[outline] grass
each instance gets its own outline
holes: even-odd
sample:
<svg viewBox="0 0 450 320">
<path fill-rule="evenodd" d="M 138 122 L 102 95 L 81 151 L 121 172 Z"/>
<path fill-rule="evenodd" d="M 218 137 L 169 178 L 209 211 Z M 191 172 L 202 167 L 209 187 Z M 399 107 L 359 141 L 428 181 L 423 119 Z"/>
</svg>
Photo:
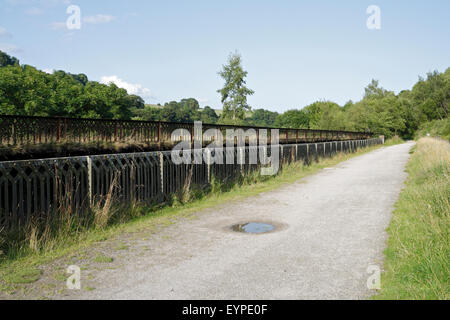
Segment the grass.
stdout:
<svg viewBox="0 0 450 320">
<path fill-rule="evenodd" d="M 323 168 L 332 166 L 348 159 L 371 151 L 381 146 L 374 146 L 351 153 L 340 153 L 331 158 L 322 159 L 307 166 L 300 162 L 285 165 L 277 176 L 261 176 L 256 172 L 241 178 L 234 182 L 224 183 L 217 182 L 213 179 L 212 186 L 207 192 L 193 188 L 175 196 L 173 200 L 169 205 L 156 207 L 135 204 L 125 207 L 115 207 L 107 199 L 102 207 L 94 208 L 91 213 L 84 216 L 93 217 L 88 220 L 77 220 L 76 215 L 65 214 L 57 221 L 45 224 L 45 228 L 38 229 L 37 225 L 31 224 L 26 231 L 5 239 L 0 237 L 0 246 L 4 251 L 0 258 L 0 292 L 6 276 L 18 274 L 27 269 L 36 269 L 41 265 L 59 258 L 70 256 L 86 249 L 99 242 L 111 239 L 123 233 L 136 232 L 143 230 L 154 232 L 162 228 L 173 224 L 176 219 L 192 217 L 194 213 L 214 206 L 242 199 L 275 189 L 317 172 Z M 99 262 L 111 262 L 98 257 Z"/>
<path fill-rule="evenodd" d="M 124 244 L 121 244 L 114 249 L 119 250 L 128 250 L 129 248 L 129 246 Z"/>
<path fill-rule="evenodd" d="M 441 120 L 436 120 L 428 122 L 422 124 L 416 133 L 416 138 L 424 137 L 428 135 L 434 137 L 438 137 L 445 140 L 450 141 L 450 118 L 446 118 Z"/>
<path fill-rule="evenodd" d="M 386 139 L 384 146 L 390 146 L 402 143 L 404 142 L 404 140 L 398 136 L 395 136 L 391 138 L 387 140 Z"/>
<path fill-rule="evenodd" d="M 407 166 L 409 176 L 396 204 L 388 231 L 389 237 L 385 253 L 386 259 L 381 283 L 382 287 L 379 295 L 372 297 L 376 299 L 450 299 L 450 276 L 449 272 L 450 250 L 450 240 L 449 236 L 450 224 L 450 144 L 443 140 L 432 138 L 421 138 L 415 146 L 410 160 Z"/>
<path fill-rule="evenodd" d="M 36 268 L 25 268 L 13 273 L 11 273 L 5 276 L 4 277 L 4 281 L 8 284 L 26 284 L 35 282 L 40 279 L 41 272 L 42 271 Z"/>
<path fill-rule="evenodd" d="M 97 255 L 94 260 L 95 262 L 100 263 L 111 263 L 113 262 L 113 258 L 103 255 Z"/>
</svg>

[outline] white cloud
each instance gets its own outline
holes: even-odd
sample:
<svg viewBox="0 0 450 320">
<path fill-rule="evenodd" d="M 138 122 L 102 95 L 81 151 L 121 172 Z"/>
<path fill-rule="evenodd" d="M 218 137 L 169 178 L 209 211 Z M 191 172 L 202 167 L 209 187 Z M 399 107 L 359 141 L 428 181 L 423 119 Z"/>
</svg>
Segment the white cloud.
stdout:
<svg viewBox="0 0 450 320">
<path fill-rule="evenodd" d="M 0 43 L 0 50 L 7 53 L 12 54 L 16 53 L 21 52 L 21 49 L 17 46 L 13 44 L 5 43 Z"/>
<path fill-rule="evenodd" d="M 103 14 L 98 14 L 91 16 L 87 16 L 82 19 L 83 23 L 90 24 L 96 24 L 107 23 L 112 21 L 116 18 L 114 16 Z M 54 22 L 50 24 L 50 27 L 54 30 L 66 29 L 66 22 Z"/>
<path fill-rule="evenodd" d="M 118 76 L 114 75 L 112 76 L 105 76 L 101 77 L 101 81 L 100 82 L 104 84 L 108 84 L 113 83 L 119 87 L 127 90 L 128 94 L 133 94 L 138 95 L 144 98 L 149 98 L 151 97 L 151 93 L 149 89 L 142 86 L 143 85 L 137 84 L 132 84 L 125 81 L 121 79 Z"/>
<path fill-rule="evenodd" d="M 54 73 L 54 69 L 48 69 L 44 68 L 43 70 L 42 68 L 42 71 L 48 74 L 53 74 Z"/>
<path fill-rule="evenodd" d="M 93 24 L 107 23 L 110 22 L 115 19 L 115 17 L 110 15 L 102 14 L 96 14 L 98 15 L 91 16 L 87 16 L 83 18 L 83 22 Z"/>
<path fill-rule="evenodd" d="M 198 102 L 202 104 L 208 103 L 209 101 L 209 99 L 205 98 L 201 98 L 197 99 Z"/>
</svg>

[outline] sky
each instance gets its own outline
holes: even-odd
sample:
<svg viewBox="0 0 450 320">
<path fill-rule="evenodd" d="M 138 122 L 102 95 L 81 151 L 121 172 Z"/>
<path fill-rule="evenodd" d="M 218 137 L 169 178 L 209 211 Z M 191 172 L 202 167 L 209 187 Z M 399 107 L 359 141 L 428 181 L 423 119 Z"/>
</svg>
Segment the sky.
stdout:
<svg viewBox="0 0 450 320">
<path fill-rule="evenodd" d="M 450 1 L 362 0 L 324 1 L 242 0 L 208 1 L 90 0 L 0 0 L 0 49 L 20 59 L 21 64 L 29 64 L 46 71 L 63 70 L 72 73 L 84 73 L 92 80 L 108 83 L 112 81 L 132 94 L 141 95 L 147 103 L 160 103 L 192 97 L 197 99 L 201 105 L 221 109 L 220 97 L 217 91 L 224 83 L 217 73 L 226 62 L 230 53 L 237 51 L 242 55 L 244 69 L 248 71 L 247 86 L 256 92 L 248 100 L 253 109 L 260 108 L 281 112 L 291 109 L 299 109 L 318 100 L 331 100 L 342 105 L 349 100 L 357 101 L 362 98 L 365 86 L 373 79 L 377 79 L 384 88 L 398 92 L 412 87 L 418 78 L 433 70 L 443 71 L 450 66 Z M 80 29 L 68 29 L 66 22 L 74 12 L 66 13 L 71 4 L 80 8 Z M 370 4 L 379 7 L 379 29 L 368 29 L 367 20 L 373 21 L 373 11 L 366 13 Z"/>
</svg>

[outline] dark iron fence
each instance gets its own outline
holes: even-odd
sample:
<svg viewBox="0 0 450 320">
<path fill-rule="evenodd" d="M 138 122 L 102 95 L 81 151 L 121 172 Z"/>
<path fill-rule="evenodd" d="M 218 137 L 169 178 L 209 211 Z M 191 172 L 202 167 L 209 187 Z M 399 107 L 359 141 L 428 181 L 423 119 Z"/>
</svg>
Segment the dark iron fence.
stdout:
<svg viewBox="0 0 450 320">
<path fill-rule="evenodd" d="M 157 203 L 164 202 L 188 183 L 192 185 L 208 186 L 213 176 L 222 181 L 260 169 L 261 165 L 249 163 L 250 148 L 260 148 L 258 151 L 265 155 L 271 148 L 250 146 L 228 150 L 216 149 L 214 152 L 223 154 L 224 164 L 209 164 L 204 161 L 200 164 L 176 164 L 171 160 L 171 151 L 162 151 L 122 154 L 100 155 L 34 160 L 28 160 L 0 162 L 0 230 L 24 225 L 32 217 L 59 214 L 61 208 L 74 214 L 82 214 L 93 204 L 105 197 L 114 185 L 114 198 L 126 203 L 134 201 Z M 280 155 L 280 171 L 284 164 L 296 161 L 312 162 L 321 157 L 329 157 L 339 152 L 352 152 L 359 148 L 384 143 L 380 137 L 373 139 L 295 144 L 273 146 Z M 196 153 L 203 154 L 204 149 L 197 149 L 190 152 L 191 158 L 195 158 Z M 226 164 L 226 155 L 227 151 L 234 160 L 233 164 Z M 237 162 L 238 157 L 245 160 L 241 165 Z"/>
<path fill-rule="evenodd" d="M 194 138 L 194 123 L 181 123 L 146 121 L 102 119 L 91 119 L 21 116 L 0 115 L 0 144 L 12 146 L 19 145 L 64 142 L 84 143 L 93 142 L 124 142 L 143 143 L 154 145 L 159 149 L 174 143 L 171 139 L 171 133 L 176 129 L 186 129 L 190 134 L 190 139 Z M 224 138 L 227 129 L 254 129 L 258 131 L 262 129 L 268 129 L 269 140 L 270 144 L 270 129 L 279 129 L 280 144 L 315 142 L 355 140 L 367 139 L 371 137 L 371 133 L 359 132 L 301 129 L 272 128 L 266 127 L 222 125 L 207 124 L 202 125 L 203 132 L 212 128 L 221 130 Z"/>
</svg>

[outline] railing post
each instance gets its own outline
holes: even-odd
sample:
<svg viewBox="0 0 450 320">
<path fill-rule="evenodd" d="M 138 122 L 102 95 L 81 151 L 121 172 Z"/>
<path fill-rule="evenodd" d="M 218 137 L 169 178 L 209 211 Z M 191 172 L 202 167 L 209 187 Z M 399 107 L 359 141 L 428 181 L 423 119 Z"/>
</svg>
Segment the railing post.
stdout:
<svg viewBox="0 0 450 320">
<path fill-rule="evenodd" d="M 61 120 L 62 119 L 58 118 L 57 125 L 57 141 L 60 142 L 61 138 Z"/>
<path fill-rule="evenodd" d="M 131 201 L 135 201 L 136 199 L 136 169 L 134 156 L 131 161 L 130 168 L 130 199 Z"/>
<path fill-rule="evenodd" d="M 161 150 L 161 122 L 158 122 L 158 149 Z"/>
<path fill-rule="evenodd" d="M 64 139 L 67 139 L 67 120 L 68 119 L 64 118 Z"/>
<path fill-rule="evenodd" d="M 307 142 L 306 147 L 306 162 L 309 163 L 309 145 Z"/>
<path fill-rule="evenodd" d="M 194 150 L 195 148 L 194 142 L 195 138 L 194 136 L 195 132 L 194 130 L 194 126 L 192 126 L 191 129 L 191 149 Z"/>
<path fill-rule="evenodd" d="M 12 132 L 12 139 L 13 145 L 16 145 L 16 134 L 15 125 L 13 121 L 12 123 L 12 128 L 11 126 Z"/>
<path fill-rule="evenodd" d="M 236 147 L 239 149 L 237 149 L 239 153 L 239 159 L 240 164 L 241 174 L 243 177 L 245 174 L 244 170 L 245 156 L 245 146 L 243 147 Z"/>
<path fill-rule="evenodd" d="M 284 159 L 283 145 L 279 144 L 280 155 L 279 159 L 280 157 L 279 163 L 280 161 L 280 166 L 282 167 Z"/>
<path fill-rule="evenodd" d="M 207 181 L 209 185 L 211 182 L 211 152 L 209 148 L 206 149 L 207 155 Z"/>
<path fill-rule="evenodd" d="M 92 163 L 92 159 L 89 155 L 87 158 L 87 163 L 88 179 L 88 192 L 89 206 L 92 206 L 93 204 L 93 174 Z"/>
<path fill-rule="evenodd" d="M 164 162 L 163 153 L 161 152 L 159 152 L 159 156 L 160 170 L 160 180 L 161 185 L 160 187 L 161 197 L 163 200 L 164 196 Z"/>
</svg>

